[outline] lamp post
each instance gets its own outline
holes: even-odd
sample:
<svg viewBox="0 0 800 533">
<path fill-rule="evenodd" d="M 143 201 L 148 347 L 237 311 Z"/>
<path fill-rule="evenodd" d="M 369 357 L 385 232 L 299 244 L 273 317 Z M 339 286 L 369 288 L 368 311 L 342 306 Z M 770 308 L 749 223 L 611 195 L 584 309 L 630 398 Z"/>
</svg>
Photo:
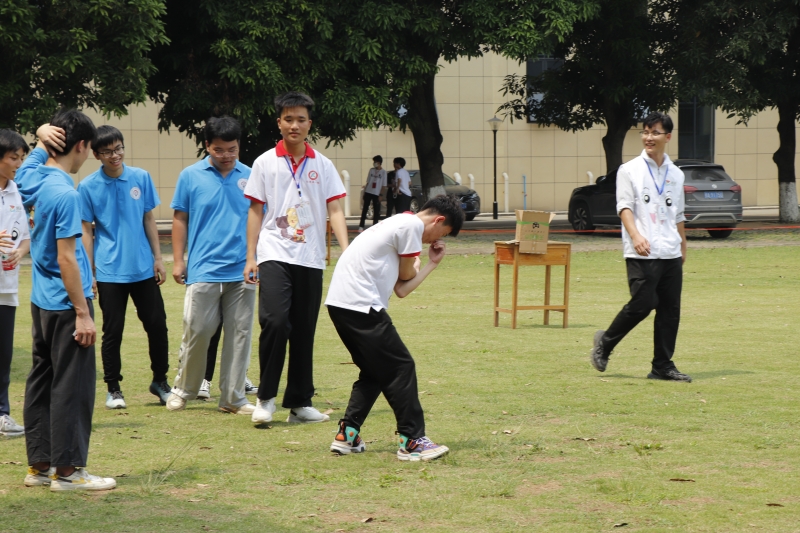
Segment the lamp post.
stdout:
<svg viewBox="0 0 800 533">
<path fill-rule="evenodd" d="M 486 122 L 488 122 L 493 133 L 494 157 L 494 174 L 493 219 L 498 220 L 497 187 L 497 132 L 502 121 L 495 116 Z"/>
</svg>

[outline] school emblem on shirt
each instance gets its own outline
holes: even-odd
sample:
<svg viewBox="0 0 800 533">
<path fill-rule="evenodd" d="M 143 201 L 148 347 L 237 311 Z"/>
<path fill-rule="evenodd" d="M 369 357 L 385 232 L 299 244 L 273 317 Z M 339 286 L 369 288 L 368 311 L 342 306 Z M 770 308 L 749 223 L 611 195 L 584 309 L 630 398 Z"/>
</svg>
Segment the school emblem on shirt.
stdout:
<svg viewBox="0 0 800 533">
<path fill-rule="evenodd" d="M 130 196 L 135 200 L 139 200 L 141 196 L 141 192 L 139 188 L 137 187 L 133 187 L 130 191 Z"/>
<path fill-rule="evenodd" d="M 244 178 L 238 180 L 237 184 L 240 189 L 240 190 L 244 191 L 247 184 L 247 180 Z"/>
<path fill-rule="evenodd" d="M 309 180 L 314 181 L 316 181 L 317 180 L 319 176 L 317 172 L 312 170 L 313 171 L 309 171 L 308 176 Z"/>
</svg>

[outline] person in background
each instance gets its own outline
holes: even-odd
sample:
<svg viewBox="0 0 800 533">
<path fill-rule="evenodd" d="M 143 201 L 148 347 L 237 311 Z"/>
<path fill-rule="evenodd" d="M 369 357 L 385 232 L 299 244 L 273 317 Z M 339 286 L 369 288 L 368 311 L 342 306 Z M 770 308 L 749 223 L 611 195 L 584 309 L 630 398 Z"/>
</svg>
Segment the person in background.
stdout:
<svg viewBox="0 0 800 533">
<path fill-rule="evenodd" d="M 373 167 L 369 172 L 364 191 L 361 217 L 358 232 L 363 232 L 370 203 L 373 207 L 373 225 L 377 224 L 380 220 L 381 202 L 386 190 L 387 184 L 387 178 L 386 171 L 381 167 L 383 159 L 380 155 L 376 155 L 373 159 Z"/>
<path fill-rule="evenodd" d="M 412 197 L 410 187 L 411 179 L 408 171 L 404 168 L 406 163 L 405 158 L 398 157 L 393 160 L 395 171 L 394 190 L 396 198 L 394 203 L 397 215 L 410 210 L 411 201 Z"/>
</svg>

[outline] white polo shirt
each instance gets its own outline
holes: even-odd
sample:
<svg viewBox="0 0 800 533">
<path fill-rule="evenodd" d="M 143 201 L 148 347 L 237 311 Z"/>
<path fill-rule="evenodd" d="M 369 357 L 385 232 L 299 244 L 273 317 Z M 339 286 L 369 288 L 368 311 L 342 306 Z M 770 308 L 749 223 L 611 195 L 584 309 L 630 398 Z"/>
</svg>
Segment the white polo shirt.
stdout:
<svg viewBox="0 0 800 533">
<path fill-rule="evenodd" d="M 5 230 L 11 236 L 12 246 L 8 251 L 18 248 L 22 241 L 30 239 L 28 220 L 16 183 L 12 180 L 8 180 L 5 189 L 0 189 L 0 230 Z M 0 269 L 0 305 L 13 306 L 19 306 L 18 292 L 19 264 L 13 269 L 7 271 Z"/>
<path fill-rule="evenodd" d="M 411 196 L 410 183 L 411 179 L 408 171 L 402 168 L 395 172 L 395 179 L 398 185 L 398 192 L 407 196 Z"/>
<path fill-rule="evenodd" d="M 684 173 L 674 165 L 666 153 L 661 168 L 643 150 L 641 155 L 620 166 L 617 175 L 617 214 L 626 208 L 632 211 L 637 229 L 650 242 L 650 256 L 641 256 L 636 253 L 630 236 L 623 225 L 622 235 L 625 258 L 646 259 L 672 259 L 681 257 L 681 237 L 677 229 L 677 224 L 685 221 L 684 210 Z"/>
<path fill-rule="evenodd" d="M 276 147 L 259 156 L 254 163 L 243 194 L 249 199 L 267 205 L 267 210 L 264 215 L 257 247 L 257 263 L 273 260 L 318 269 L 325 269 L 327 203 L 346 196 L 345 188 L 333 163 L 306 143 L 306 154 L 296 163 L 280 141 Z M 297 211 L 305 211 L 310 217 L 312 224 L 304 228 Z"/>
<path fill-rule="evenodd" d="M 372 226 L 356 237 L 342 254 L 337 263 L 331 281 L 325 305 L 342 308 L 369 314 L 371 308 L 377 311 L 388 308 L 388 302 L 399 276 L 400 257 L 418 257 L 422 249 L 422 236 L 425 225 L 417 215 L 404 213 L 383 220 L 377 224 Z"/>
<path fill-rule="evenodd" d="M 382 188 L 387 186 L 387 174 L 385 170 L 372 168 L 370 169 L 364 191 L 367 193 L 375 195 L 380 195 Z"/>
</svg>

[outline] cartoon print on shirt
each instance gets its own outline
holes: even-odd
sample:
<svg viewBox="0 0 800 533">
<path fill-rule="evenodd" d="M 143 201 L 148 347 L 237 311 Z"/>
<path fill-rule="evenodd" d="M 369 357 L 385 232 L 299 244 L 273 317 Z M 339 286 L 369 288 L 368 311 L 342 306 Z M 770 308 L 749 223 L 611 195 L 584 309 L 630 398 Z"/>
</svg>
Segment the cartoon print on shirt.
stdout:
<svg viewBox="0 0 800 533">
<path fill-rule="evenodd" d="M 299 227 L 299 221 L 296 210 L 294 207 L 287 209 L 287 216 L 277 217 L 276 222 L 277 227 L 281 229 L 281 236 L 294 242 L 305 243 L 305 239 L 304 230 Z"/>
<path fill-rule="evenodd" d="M 642 193 L 643 193 L 642 197 L 645 204 L 649 204 L 651 199 L 650 194 L 649 188 L 647 187 L 643 187 Z"/>
<path fill-rule="evenodd" d="M 666 192 L 666 196 L 665 203 L 667 207 L 672 207 L 673 203 L 672 196 L 672 192 L 669 188 Z"/>
</svg>

